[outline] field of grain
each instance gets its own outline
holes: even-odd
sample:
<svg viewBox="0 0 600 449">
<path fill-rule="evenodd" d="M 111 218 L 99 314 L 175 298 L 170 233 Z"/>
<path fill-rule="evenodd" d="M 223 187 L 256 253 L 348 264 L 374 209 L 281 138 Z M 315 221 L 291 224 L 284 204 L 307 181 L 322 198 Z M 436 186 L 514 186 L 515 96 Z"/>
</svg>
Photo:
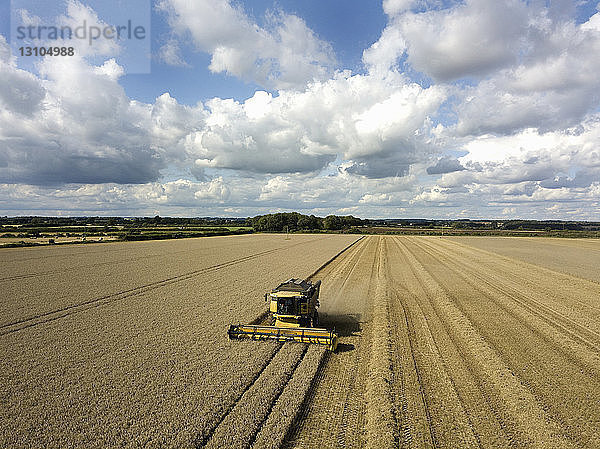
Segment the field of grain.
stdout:
<svg viewBox="0 0 600 449">
<path fill-rule="evenodd" d="M 0 250 L 0 308 L 0 447 L 112 447 L 311 448 L 335 447 L 494 448 L 600 448 L 600 284 L 589 266 L 600 266 L 598 241 L 390 236 L 294 235 L 288 240 L 279 235 L 251 235 L 188 240 Z M 336 354 L 303 344 L 229 341 L 226 335 L 227 323 L 261 321 L 265 306 L 261 295 L 278 282 L 292 276 L 311 276 L 322 280 L 320 316 L 323 326 L 336 329 L 341 341 Z"/>
<path fill-rule="evenodd" d="M 359 237 L 301 235 L 286 241 L 285 236 L 239 236 L 156 242 L 136 242 L 96 246 L 5 249 L 0 254 L 1 277 L 0 374 L 0 447 L 96 447 L 121 446 L 188 447 L 208 439 L 243 394 L 252 394 L 256 378 L 272 363 L 292 363 L 277 344 L 228 341 L 226 332 L 228 323 L 247 322 L 260 316 L 264 310 L 263 293 L 290 275 L 307 276 Z M 272 383 L 266 382 L 254 387 L 271 389 Z"/>
</svg>

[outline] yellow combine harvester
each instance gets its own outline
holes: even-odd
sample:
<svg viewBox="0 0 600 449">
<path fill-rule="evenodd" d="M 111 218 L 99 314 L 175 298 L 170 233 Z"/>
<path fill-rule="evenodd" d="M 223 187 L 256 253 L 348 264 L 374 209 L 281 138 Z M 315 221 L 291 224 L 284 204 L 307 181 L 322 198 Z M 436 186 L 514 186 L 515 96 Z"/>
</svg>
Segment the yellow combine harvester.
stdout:
<svg viewBox="0 0 600 449">
<path fill-rule="evenodd" d="M 319 307 L 319 295 L 321 280 L 314 284 L 310 281 L 292 278 L 282 283 L 270 292 L 265 294 L 265 301 L 269 303 L 269 312 L 272 326 L 244 325 L 230 325 L 228 333 L 230 339 L 241 339 L 289 341 L 318 344 L 327 346 L 331 351 L 335 351 L 338 341 L 337 335 L 332 331 L 318 327 L 319 323 L 317 308 Z"/>
</svg>

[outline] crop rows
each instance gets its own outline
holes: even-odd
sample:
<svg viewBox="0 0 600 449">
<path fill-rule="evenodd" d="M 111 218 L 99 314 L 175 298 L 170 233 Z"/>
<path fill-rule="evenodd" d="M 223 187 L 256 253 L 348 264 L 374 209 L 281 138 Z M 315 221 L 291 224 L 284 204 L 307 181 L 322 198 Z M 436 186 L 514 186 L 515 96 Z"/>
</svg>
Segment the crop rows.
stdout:
<svg viewBox="0 0 600 449">
<path fill-rule="evenodd" d="M 312 346 L 307 349 L 306 354 L 275 404 L 268 418 L 260 430 L 253 444 L 253 449 L 276 449 L 281 446 L 298 418 L 309 390 L 314 386 L 313 382 L 326 355 L 325 349 L 317 346 Z"/>
<path fill-rule="evenodd" d="M 598 346 L 582 345 L 577 337 L 584 325 L 576 325 L 570 320 L 556 320 L 562 315 L 555 311 L 550 320 L 547 314 L 549 306 L 560 302 L 572 309 L 592 286 L 586 281 L 571 279 L 570 284 L 578 284 L 579 288 L 563 295 L 561 300 L 555 295 L 541 294 L 536 288 L 521 296 L 508 287 L 519 274 L 523 278 L 537 278 L 541 290 L 545 290 L 544 283 L 539 281 L 540 274 L 545 278 L 547 270 L 531 267 L 525 272 L 519 272 L 518 264 L 500 265 L 500 270 L 513 273 L 502 280 L 490 272 L 488 277 L 494 287 L 478 280 L 485 271 L 481 264 L 469 267 L 469 261 L 463 259 L 459 268 L 464 273 L 463 281 L 474 293 L 457 295 L 440 273 L 433 273 L 438 284 L 444 286 L 445 294 L 470 323 L 473 329 L 493 349 L 499 367 L 511 374 L 502 377 L 495 373 L 488 373 L 488 385 L 495 385 L 495 390 L 489 394 L 490 401 L 496 401 L 496 407 L 507 428 L 512 429 L 516 440 L 522 435 L 541 444 L 563 447 L 576 447 L 576 442 L 596 443 L 597 436 L 591 425 L 598 415 L 598 371 Z M 456 256 L 449 250 L 446 256 L 420 242 L 421 253 L 457 266 Z M 485 373 L 492 365 L 488 359 L 479 362 L 485 364 L 474 374 Z M 582 314 L 572 317 L 583 323 L 586 317 Z M 530 306 L 531 298 L 539 302 L 537 309 Z M 481 358 L 481 351 L 476 351 L 473 357 Z M 510 380 L 518 384 L 513 386 L 505 385 Z M 560 294 L 561 289 L 557 284 L 554 289 Z"/>
<path fill-rule="evenodd" d="M 353 350 L 331 356 L 315 392 L 315 398 L 308 406 L 305 422 L 283 447 L 345 447 L 478 448 L 532 447 L 547 448 L 596 447 L 600 445 L 597 423 L 600 419 L 600 309 L 598 284 L 571 275 L 577 268 L 567 265 L 559 272 L 548 269 L 549 264 L 531 265 L 522 254 L 516 259 L 462 244 L 460 240 L 420 237 L 370 237 L 356 253 L 358 259 L 344 258 L 324 277 L 339 292 L 329 298 L 339 302 L 328 309 L 332 313 L 361 313 L 360 332 L 341 338 L 342 344 L 352 342 Z M 366 432 L 362 435 L 346 425 L 347 410 L 364 410 Z M 599 259 L 596 250 L 581 254 L 582 261 Z M 365 290 L 359 291 L 352 278 L 360 278 Z M 355 297 L 363 297 L 366 309 Z"/>
<path fill-rule="evenodd" d="M 281 394 L 283 389 L 290 379 L 305 353 L 307 348 L 300 344 L 284 345 L 251 388 L 244 393 L 240 400 L 215 430 L 210 439 L 203 447 L 214 449 L 224 447 L 250 447 L 260 428 L 267 418 L 273 404 Z"/>
<path fill-rule="evenodd" d="M 391 347 L 392 343 L 390 334 L 389 307 L 388 303 L 390 295 L 387 278 L 386 241 L 381 239 L 379 245 L 377 269 L 377 283 L 372 300 L 372 312 L 371 316 L 372 328 L 372 336 L 370 360 L 370 368 L 366 380 L 367 424 L 367 448 L 396 448 L 399 439 L 398 430 L 398 421 L 392 401 L 392 394 L 390 386 L 393 379 L 391 356 Z"/>
</svg>

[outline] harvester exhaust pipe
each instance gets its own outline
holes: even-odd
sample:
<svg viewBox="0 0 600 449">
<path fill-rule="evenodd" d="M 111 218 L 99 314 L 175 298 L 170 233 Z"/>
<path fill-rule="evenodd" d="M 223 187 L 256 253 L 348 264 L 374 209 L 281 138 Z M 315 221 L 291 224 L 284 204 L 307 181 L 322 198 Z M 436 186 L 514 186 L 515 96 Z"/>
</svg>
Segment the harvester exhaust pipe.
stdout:
<svg viewBox="0 0 600 449">
<path fill-rule="evenodd" d="M 285 328 L 268 326 L 246 325 L 230 325 L 228 333 L 230 339 L 274 340 L 282 342 L 291 341 L 314 344 L 324 345 L 331 351 L 335 351 L 338 343 L 338 337 L 334 332 L 326 329 L 297 327 L 293 328 Z"/>
</svg>

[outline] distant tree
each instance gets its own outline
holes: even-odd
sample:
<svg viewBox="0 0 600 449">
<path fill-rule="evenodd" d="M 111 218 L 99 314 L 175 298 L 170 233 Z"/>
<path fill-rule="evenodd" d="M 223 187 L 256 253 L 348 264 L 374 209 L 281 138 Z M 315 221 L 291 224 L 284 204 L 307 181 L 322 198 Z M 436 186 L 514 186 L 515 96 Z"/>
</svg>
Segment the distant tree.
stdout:
<svg viewBox="0 0 600 449">
<path fill-rule="evenodd" d="M 316 217 L 315 215 L 304 215 L 297 212 L 290 212 L 288 213 L 281 213 L 262 215 L 257 216 L 246 219 L 246 223 L 257 231 L 263 231 L 280 232 L 287 228 L 291 231 L 296 230 L 316 230 L 320 229 L 335 230 L 346 229 L 355 226 L 359 226 L 369 222 L 352 216 L 339 216 L 331 215 L 325 218 Z"/>
<path fill-rule="evenodd" d="M 298 219 L 297 225 L 298 229 L 308 230 L 321 229 L 322 227 L 322 219 L 319 218 L 313 215 L 308 216 L 306 215 L 301 215 Z"/>
<path fill-rule="evenodd" d="M 343 222 L 340 217 L 333 215 L 328 215 L 323 221 L 323 225 L 324 229 L 329 230 L 337 230 L 342 229 L 343 225 Z"/>
</svg>

